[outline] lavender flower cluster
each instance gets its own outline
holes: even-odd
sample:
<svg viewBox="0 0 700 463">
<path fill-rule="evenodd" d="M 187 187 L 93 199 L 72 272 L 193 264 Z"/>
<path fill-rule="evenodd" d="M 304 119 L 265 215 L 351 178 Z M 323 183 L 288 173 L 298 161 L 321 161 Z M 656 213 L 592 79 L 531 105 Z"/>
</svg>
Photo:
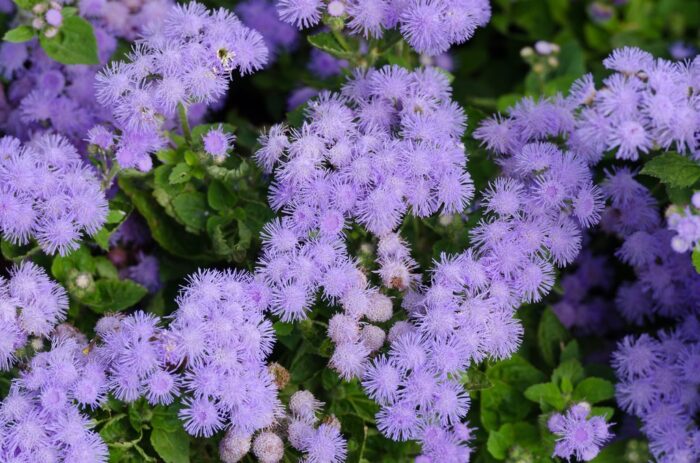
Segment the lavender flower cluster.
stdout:
<svg viewBox="0 0 700 463">
<path fill-rule="evenodd" d="M 595 416 L 589 417 L 591 407 L 586 403 L 579 403 L 570 407 L 565 414 L 555 413 L 548 420 L 547 425 L 549 430 L 557 436 L 557 442 L 555 446 L 554 456 L 569 460 L 572 456 L 581 461 L 591 461 L 598 455 L 602 446 L 611 439 L 612 435 L 609 431 L 610 424 L 606 423 L 605 418 L 601 416 Z"/>
<path fill-rule="evenodd" d="M 45 133 L 24 144 L 14 137 L 4 137 L 0 139 L 0 230 L 5 239 L 15 244 L 24 245 L 34 238 L 46 253 L 65 255 L 78 247 L 81 234 L 94 235 L 105 223 L 108 207 L 107 200 L 99 182 L 92 169 L 84 165 L 75 147 L 60 135 Z"/>
<path fill-rule="evenodd" d="M 610 205 L 606 210 L 602 222 L 603 229 L 618 236 L 624 242 L 616 252 L 616 256 L 635 270 L 636 281 L 624 284 L 617 290 L 616 303 L 619 313 L 629 322 L 640 325 L 645 321 L 660 317 L 680 318 L 697 311 L 697 301 L 700 296 L 700 277 L 692 266 L 689 255 L 676 253 L 670 245 L 672 232 L 663 227 L 656 202 L 649 191 L 634 179 L 634 172 L 625 167 L 610 172 L 602 186 Z"/>
<path fill-rule="evenodd" d="M 16 353 L 28 343 L 31 336 L 38 339 L 47 338 L 57 324 L 65 320 L 68 304 L 66 292 L 62 287 L 48 278 L 44 271 L 31 262 L 27 262 L 16 266 L 11 269 L 9 279 L 0 278 L 0 371 L 8 371 L 17 361 Z"/>
<path fill-rule="evenodd" d="M 388 66 L 379 70 L 359 73 L 343 87 L 341 94 L 324 93 L 306 109 L 307 119 L 299 130 L 291 130 L 291 138 L 283 126 L 274 126 L 260 140 L 262 146 L 255 157 L 266 172 L 276 172 L 270 195 L 270 206 L 283 212 L 283 217 L 268 224 L 263 233 L 263 254 L 257 272 L 273 289 L 272 312 L 285 321 L 304 319 L 319 289 L 327 300 L 340 303 L 345 312 L 332 317 L 329 326 L 329 336 L 338 345 L 330 364 L 346 379 L 359 376 L 370 353 L 384 345 L 384 331 L 370 324 L 359 324 L 363 317 L 372 322 L 385 322 L 392 316 L 391 300 L 368 285 L 367 278 L 348 255 L 342 235 L 353 220 L 380 238 L 380 275 L 385 286 L 401 290 L 407 289 L 414 279 L 410 272 L 413 262 L 405 245 L 394 232 L 407 212 L 422 218 L 436 212 L 451 213 L 461 211 L 471 197 L 473 188 L 465 167 L 465 154 L 460 139 L 465 127 L 465 117 L 461 109 L 450 100 L 450 88 L 443 74 L 431 68 L 410 73 L 401 68 Z"/>
<path fill-rule="evenodd" d="M 607 150 L 614 150 L 617 159 L 633 160 L 655 148 L 667 151 L 673 149 L 696 158 L 700 153 L 700 101 L 697 97 L 700 86 L 700 57 L 691 62 L 674 62 L 654 57 L 650 54 L 637 48 L 626 47 L 616 50 L 602 62 L 605 67 L 616 72 L 603 80 L 603 88 L 596 90 L 590 73 L 577 82 L 577 97 L 588 106 L 581 111 L 578 118 L 575 136 L 586 148 L 586 156 L 598 161 Z"/>
<path fill-rule="evenodd" d="M 445 52 L 453 45 L 464 43 L 472 37 L 476 29 L 487 24 L 491 16 L 491 8 L 488 0 L 417 0 L 408 2 L 403 0 L 277 0 L 277 10 L 281 19 L 301 29 L 312 27 L 319 24 L 324 13 L 347 20 L 347 26 L 352 33 L 368 38 L 381 38 L 387 29 L 398 28 L 404 38 L 417 52 L 429 55 L 438 55 Z"/>
<path fill-rule="evenodd" d="M 23 340 L 29 334 L 40 336 L 52 335 L 52 349 L 33 356 L 27 368 L 11 385 L 11 392 L 0 407 L 0 453 L 5 461 L 67 461 L 74 462 L 107 461 L 106 445 L 90 428 L 90 423 L 81 410 L 94 409 L 104 404 L 109 394 L 128 404 L 144 396 L 150 404 L 168 405 L 178 398 L 184 404 L 178 415 L 191 435 L 209 437 L 225 427 L 240 435 L 249 435 L 274 423 L 280 410 L 276 386 L 265 362 L 274 342 L 273 326 L 263 315 L 268 303 L 267 289 L 249 275 L 229 272 L 205 271 L 194 274 L 178 299 L 179 306 L 169 327 L 163 329 L 155 316 L 140 311 L 128 316 L 117 314 L 104 316 L 95 326 L 96 339 L 90 344 L 83 334 L 68 328 L 53 331 L 53 325 L 62 319 L 67 308 L 66 294 L 33 265 L 27 264 L 13 271 L 9 284 L 0 286 L 4 311 L 22 309 L 15 321 L 5 314 L 7 328 L 17 327 L 2 341 Z M 12 365 L 15 343 L 3 350 L 3 370 Z"/>
<path fill-rule="evenodd" d="M 669 329 L 658 331 L 654 337 L 648 334 L 624 337 L 611 360 L 619 380 L 616 390 L 617 402 L 623 410 L 641 419 L 643 431 L 649 439 L 651 450 L 658 462 L 696 461 L 700 457 L 699 430 L 692 418 L 698 411 L 700 378 L 697 373 L 700 361 L 698 309 L 697 301 L 700 296 L 700 277 L 691 264 L 689 255 L 676 253 L 670 244 L 672 232 L 663 228 L 655 201 L 648 190 L 634 179 L 634 173 L 626 168 L 609 173 L 603 188 L 611 204 L 604 214 L 603 227 L 625 241 L 616 253 L 618 258 L 633 267 L 637 280 L 619 287 L 616 301 L 617 307 L 623 317 L 634 324 L 643 325 L 644 321 L 663 317 L 675 320 L 676 324 Z"/>
<path fill-rule="evenodd" d="M 164 121 L 175 119 L 179 105 L 186 107 L 194 103 L 213 104 L 225 94 L 231 74 L 235 69 L 243 76 L 263 67 L 267 61 L 268 51 L 260 34 L 242 24 L 236 16 L 225 9 L 210 11 L 198 2 L 172 7 L 162 21 L 152 23 L 146 28 L 128 56 L 128 62 L 115 61 L 97 75 L 97 102 L 111 109 L 116 127 L 120 132 L 115 151 L 115 157 L 121 167 L 135 167 L 147 172 L 153 166 L 150 154 L 165 146 Z"/>
<path fill-rule="evenodd" d="M 36 132 L 50 127 L 69 139 L 76 146 L 83 148 L 85 135 L 89 128 L 99 123 L 105 123 L 111 120 L 111 111 L 96 101 L 94 84 L 98 66 L 67 66 L 51 60 L 35 40 L 24 43 L 3 42 L 0 46 L 0 73 L 10 81 L 7 87 L 5 98 L 0 98 L 0 128 L 24 140 Z M 156 0 L 145 2 L 138 0 L 129 2 L 98 0 L 84 0 L 77 4 L 79 14 L 91 21 L 97 42 L 99 61 L 105 64 L 117 48 L 117 39 L 134 39 L 138 28 L 145 24 L 161 20 L 166 10 L 172 6 L 170 0 Z M 34 8 L 40 15 L 40 24 L 48 23 L 55 32 L 63 20 L 60 3 L 38 3 Z"/>
<path fill-rule="evenodd" d="M 93 125 L 110 119 L 110 114 L 94 100 L 94 81 L 98 66 L 68 66 L 60 64 L 47 57 L 37 40 L 25 43 L 13 43 L 5 42 L 0 45 L 0 71 L 4 77 L 10 81 L 7 86 L 5 98 L 0 97 L 0 129 L 24 140 L 28 139 L 33 133 L 44 130 L 49 127 L 66 137 L 77 146 L 81 146 L 86 133 Z M 102 61 L 106 61 L 116 48 L 116 39 L 97 28 L 95 32 L 98 39 L 99 55 Z"/>
<path fill-rule="evenodd" d="M 567 99 L 560 98 L 554 101 L 526 102 L 514 108 L 509 118 L 486 121 L 474 135 L 499 151 L 504 174 L 492 182 L 483 195 L 487 217 L 472 232 L 472 247 L 456 257 L 443 255 L 433 271 L 431 284 L 407 295 L 403 302 L 411 320 L 394 325 L 389 355 L 375 358 L 364 375 L 363 384 L 367 393 L 383 406 L 376 421 L 383 434 L 397 440 L 416 439 L 421 441 L 425 458 L 464 462 L 470 451 L 463 444 L 469 434 L 461 422 L 468 410 L 468 394 L 454 377 L 470 365 L 488 357 L 497 359 L 508 358 L 519 346 L 523 328 L 512 315 L 522 303 L 537 302 L 550 291 L 554 281 L 554 265 L 564 267 L 575 259 L 581 249 L 581 230 L 598 222 L 603 205 L 601 192 L 593 184 L 590 169 L 584 160 L 571 151 L 563 150 L 548 140 L 570 134 L 573 129 L 573 115 Z M 519 133 L 518 142 L 500 145 L 503 126 Z M 530 117 L 537 112 L 547 113 L 546 120 Z"/>
<path fill-rule="evenodd" d="M 671 240 L 671 245 L 675 252 L 684 253 L 697 247 L 700 242 L 700 215 L 697 214 L 700 209 L 700 192 L 695 191 L 691 199 L 691 204 L 682 209 L 675 206 L 671 207 L 667 212 L 667 224 L 669 229 L 677 233 Z"/>
</svg>

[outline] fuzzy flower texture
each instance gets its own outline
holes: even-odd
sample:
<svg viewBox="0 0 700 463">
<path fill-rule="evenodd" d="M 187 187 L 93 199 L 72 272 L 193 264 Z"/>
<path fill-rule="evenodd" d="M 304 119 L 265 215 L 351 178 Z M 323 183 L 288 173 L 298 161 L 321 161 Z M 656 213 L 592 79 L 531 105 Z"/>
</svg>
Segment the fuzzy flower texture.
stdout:
<svg viewBox="0 0 700 463">
<path fill-rule="evenodd" d="M 91 424 L 84 412 L 104 405 L 109 395 L 128 404 L 144 396 L 151 405 L 168 405 L 178 398 L 184 405 L 179 414 L 185 429 L 194 436 L 210 437 L 225 426 L 239 435 L 247 435 L 273 424 L 280 408 L 275 385 L 265 363 L 274 342 L 272 324 L 263 317 L 267 302 L 265 289 L 248 274 L 203 271 L 193 275 L 178 299 L 179 306 L 169 327 L 163 328 L 155 316 L 139 311 L 126 317 L 121 314 L 105 315 L 95 326 L 96 338 L 91 342 L 70 326 L 51 332 L 52 350 L 36 353 L 18 379 L 12 381 L 10 392 L 0 407 L 0 461 L 60 461 L 80 463 L 107 461 L 107 447 L 99 436 L 90 430 Z M 29 334 L 46 335 L 66 311 L 66 298 L 39 270 L 28 264 L 13 271 L 9 283 L 0 285 L 3 308 L 22 311 L 12 320 L 6 312 L 8 335 L 25 336 Z M 12 364 L 13 355 L 3 352 L 3 370 Z"/>
<path fill-rule="evenodd" d="M 569 460 L 572 456 L 581 461 L 589 461 L 595 458 L 604 444 L 613 437 L 609 430 L 610 424 L 606 423 L 604 417 L 598 416 L 589 417 L 591 407 L 586 403 L 580 403 L 572 406 L 565 414 L 556 413 L 551 416 L 547 423 L 548 429 L 557 436 L 557 441 L 555 446 L 554 455 Z"/>
<path fill-rule="evenodd" d="M 343 18 L 351 32 L 366 38 L 381 38 L 385 30 L 398 28 L 404 38 L 417 52 L 429 55 L 438 55 L 445 52 L 453 45 L 464 43 L 472 37 L 476 29 L 487 24 L 491 16 L 491 8 L 488 0 L 417 0 L 408 2 L 401 0 L 277 0 L 277 10 L 281 19 L 301 29 L 312 27 L 320 24 L 324 12 L 330 16 Z"/>
<path fill-rule="evenodd" d="M 5 239 L 17 245 L 27 245 L 31 239 L 35 239 L 46 253 L 65 255 L 78 247 L 82 233 L 93 235 L 98 232 L 105 223 L 108 207 L 105 195 L 93 170 L 85 165 L 74 146 L 61 136 L 45 133 L 24 144 L 14 137 L 0 137 L 0 231 Z"/>
<path fill-rule="evenodd" d="M 268 51 L 260 34 L 242 24 L 236 16 L 223 8 L 211 12 L 199 3 L 194 2 L 173 7 L 162 21 L 151 23 L 136 42 L 126 62 L 114 62 L 97 76 L 96 81 L 98 102 L 111 108 L 115 126 L 120 132 L 115 151 L 116 159 L 122 167 L 135 167 L 147 172 L 152 166 L 150 154 L 165 146 L 166 142 L 163 132 L 165 121 L 176 118 L 179 105 L 186 107 L 196 103 L 213 104 L 223 97 L 228 88 L 228 82 L 233 71 L 246 75 L 263 67 L 267 60 Z"/>
</svg>

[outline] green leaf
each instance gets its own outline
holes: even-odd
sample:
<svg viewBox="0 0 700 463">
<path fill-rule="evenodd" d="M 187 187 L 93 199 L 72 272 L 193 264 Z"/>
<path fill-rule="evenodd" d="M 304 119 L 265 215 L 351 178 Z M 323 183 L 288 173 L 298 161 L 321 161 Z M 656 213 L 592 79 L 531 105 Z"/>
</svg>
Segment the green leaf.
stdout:
<svg viewBox="0 0 700 463">
<path fill-rule="evenodd" d="M 99 64 L 99 60 L 97 52 L 97 44 L 92 26 L 89 22 L 78 16 L 71 16 L 64 19 L 58 34 L 52 38 L 48 38 L 40 34 L 40 44 L 48 56 L 56 61 L 65 64 Z"/>
<path fill-rule="evenodd" d="M 472 366 L 466 371 L 462 373 L 460 380 L 467 391 L 474 391 L 487 389 L 493 386 L 487 375 L 475 366 Z"/>
<path fill-rule="evenodd" d="M 584 370 L 580 362 L 576 359 L 571 359 L 560 364 L 552 373 L 552 381 L 554 384 L 561 385 L 564 379 L 572 384 L 576 384 L 584 378 Z"/>
<path fill-rule="evenodd" d="M 5 259 L 17 262 L 21 261 L 34 254 L 40 251 L 38 245 L 34 242 L 30 242 L 29 244 L 21 246 L 13 244 L 7 240 L 1 239 L 0 242 L 0 252 Z"/>
<path fill-rule="evenodd" d="M 490 432 L 487 443 L 487 448 L 490 454 L 495 458 L 499 460 L 505 459 L 508 455 L 510 448 L 516 445 L 525 446 L 529 446 L 538 441 L 539 437 L 536 427 L 529 423 L 523 422 L 507 423 L 502 426 L 496 431 Z"/>
<path fill-rule="evenodd" d="M 189 452 L 190 442 L 189 437 L 185 431 L 180 427 L 174 430 L 167 430 L 154 427 L 151 433 L 150 440 L 153 447 L 165 463 L 189 463 Z"/>
<path fill-rule="evenodd" d="M 560 357 L 560 363 L 563 363 L 569 360 L 574 359 L 579 359 L 580 355 L 579 346 L 577 340 L 571 340 L 565 347 L 562 351 Z"/>
<path fill-rule="evenodd" d="M 15 43 L 20 43 L 28 41 L 32 39 L 35 35 L 36 30 L 27 25 L 22 25 L 17 27 L 6 32 L 3 37 L 4 41 Z"/>
<path fill-rule="evenodd" d="M 323 32 L 306 37 L 309 43 L 313 46 L 338 58 L 345 59 L 353 58 L 354 53 L 348 50 L 336 39 L 332 33 L 328 32 Z"/>
<path fill-rule="evenodd" d="M 27 10 L 31 10 L 34 6 L 42 2 L 42 0 L 14 0 L 14 2 L 19 8 Z"/>
<path fill-rule="evenodd" d="M 524 392 L 524 396 L 530 400 L 541 405 L 543 404 L 547 404 L 553 407 L 557 410 L 560 411 L 564 409 L 566 405 L 566 401 L 556 384 L 550 382 L 548 383 L 542 383 L 533 385 L 527 388 Z"/>
<path fill-rule="evenodd" d="M 161 247 L 173 255 L 191 260 L 196 260 L 200 264 L 214 261 L 218 258 L 206 248 L 206 240 L 197 239 L 193 241 L 193 235 L 186 233 L 176 221 L 170 218 L 154 199 L 149 190 L 136 179 L 119 176 L 119 187 L 129 196 L 137 210 L 147 222 L 153 238 Z"/>
<path fill-rule="evenodd" d="M 176 403 L 167 407 L 161 405 L 154 407 L 152 417 L 150 421 L 153 428 L 161 429 L 165 431 L 174 432 L 181 428 L 181 422 L 178 417 L 179 406 Z"/>
<path fill-rule="evenodd" d="M 547 307 L 542 314 L 537 331 L 538 346 L 543 358 L 550 367 L 555 367 L 561 349 L 569 338 L 569 334 L 565 328 L 561 323 L 550 307 Z"/>
<path fill-rule="evenodd" d="M 190 166 L 183 162 L 181 162 L 174 166 L 168 178 L 169 184 L 174 185 L 184 183 L 190 180 L 191 176 L 190 170 Z"/>
<path fill-rule="evenodd" d="M 594 377 L 590 377 L 582 380 L 576 387 L 573 394 L 573 399 L 576 401 L 585 401 L 591 404 L 593 404 L 613 398 L 615 393 L 614 385 L 611 382 L 601 378 Z"/>
<path fill-rule="evenodd" d="M 700 273 L 700 247 L 697 247 L 693 249 L 692 254 L 692 262 L 695 269 L 697 273 Z"/>
<path fill-rule="evenodd" d="M 218 211 L 223 211 L 227 209 L 231 209 L 235 203 L 235 197 L 221 181 L 213 180 L 209 186 L 207 193 L 207 201 L 212 208 Z"/>
<path fill-rule="evenodd" d="M 647 162 L 640 173 L 657 178 L 663 183 L 675 187 L 682 188 L 691 186 L 700 180 L 700 164 L 687 157 L 674 152 L 669 152 L 653 158 Z"/>
<path fill-rule="evenodd" d="M 138 302 L 147 294 L 147 290 L 142 286 L 130 280 L 99 279 L 95 283 L 95 290 L 87 295 L 79 299 L 79 302 L 89 306 L 95 313 L 115 312 L 123 310 L 132 306 Z"/>
<path fill-rule="evenodd" d="M 592 416 L 600 416 L 604 417 L 606 421 L 609 421 L 613 416 L 616 410 L 612 407 L 592 407 L 590 414 Z"/>
<path fill-rule="evenodd" d="M 177 218 L 181 220 L 186 227 L 191 230 L 197 232 L 205 228 L 207 217 L 207 203 L 204 194 L 200 192 L 184 192 L 173 198 L 172 203 Z"/>
<path fill-rule="evenodd" d="M 293 329 L 294 329 L 294 325 L 290 323 L 286 323 L 278 321 L 273 324 L 273 328 L 274 328 L 277 336 L 286 336 L 292 333 Z"/>
</svg>

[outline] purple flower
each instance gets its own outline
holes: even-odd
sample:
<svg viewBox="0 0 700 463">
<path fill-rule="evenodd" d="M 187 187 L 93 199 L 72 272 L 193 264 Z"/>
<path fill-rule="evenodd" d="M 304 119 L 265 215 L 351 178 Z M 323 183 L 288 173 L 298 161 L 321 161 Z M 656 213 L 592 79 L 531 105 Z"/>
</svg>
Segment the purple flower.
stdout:
<svg viewBox="0 0 700 463">
<path fill-rule="evenodd" d="M 144 171 L 151 168 L 150 154 L 164 146 L 163 132 L 163 120 L 173 120 L 177 105 L 188 106 L 197 103 L 213 104 L 225 94 L 232 70 L 238 71 L 242 76 L 260 69 L 267 63 L 268 51 L 259 33 L 242 25 L 236 16 L 224 9 L 210 11 L 200 4 L 193 2 L 183 6 L 173 6 L 162 21 L 152 23 L 144 32 L 138 44 L 128 56 L 129 62 L 114 62 L 97 75 L 97 100 L 112 111 L 117 127 L 121 132 L 115 155 L 121 167 L 136 167 Z"/>
<path fill-rule="evenodd" d="M 4 154 L 0 157 L 0 212 L 0 230 L 7 240 L 20 245 L 27 244 L 31 238 L 35 238 L 43 250 L 49 254 L 59 253 L 63 256 L 78 248 L 81 234 L 95 235 L 105 222 L 108 208 L 107 201 L 98 180 L 91 169 L 84 166 L 75 148 L 62 136 L 45 133 L 23 145 L 13 137 L 0 138 L 0 148 Z"/>
<path fill-rule="evenodd" d="M 610 425 L 606 423 L 604 418 L 599 416 L 588 417 L 591 408 L 588 404 L 583 403 L 572 406 L 564 415 L 557 413 L 553 414 L 549 419 L 547 424 L 550 431 L 558 437 L 553 456 L 570 459 L 574 455 L 578 460 L 589 461 L 597 456 L 601 448 L 612 436 L 608 429 Z"/>
</svg>

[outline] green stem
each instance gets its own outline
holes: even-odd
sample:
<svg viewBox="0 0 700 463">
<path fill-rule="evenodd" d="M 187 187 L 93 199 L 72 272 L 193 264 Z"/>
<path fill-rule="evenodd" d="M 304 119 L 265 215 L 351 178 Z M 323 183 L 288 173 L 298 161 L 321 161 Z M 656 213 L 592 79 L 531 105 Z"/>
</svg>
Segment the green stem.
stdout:
<svg viewBox="0 0 700 463">
<path fill-rule="evenodd" d="M 192 144 L 192 138 L 191 131 L 187 116 L 187 109 L 181 101 L 178 105 L 178 111 L 180 122 L 183 132 L 184 137 L 188 144 Z"/>
<path fill-rule="evenodd" d="M 110 188 L 113 182 L 119 171 L 119 166 L 115 159 L 112 163 L 108 171 L 104 172 L 101 186 L 103 191 L 105 191 Z"/>
</svg>

